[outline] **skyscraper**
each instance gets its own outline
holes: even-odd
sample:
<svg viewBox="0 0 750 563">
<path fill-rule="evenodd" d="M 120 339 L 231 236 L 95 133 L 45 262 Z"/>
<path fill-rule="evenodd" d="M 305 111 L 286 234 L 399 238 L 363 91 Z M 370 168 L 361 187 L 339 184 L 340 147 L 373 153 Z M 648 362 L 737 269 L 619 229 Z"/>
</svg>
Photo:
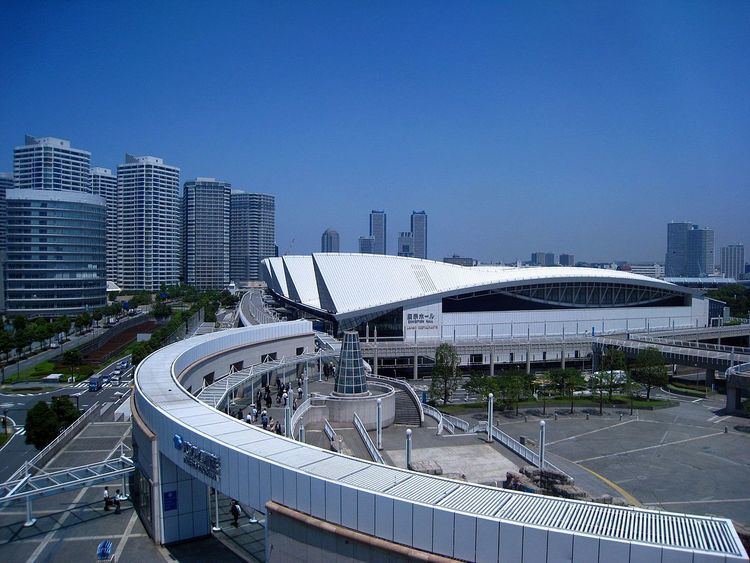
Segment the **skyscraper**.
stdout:
<svg viewBox="0 0 750 563">
<path fill-rule="evenodd" d="M 112 281 L 116 280 L 117 274 L 117 178 L 109 168 L 91 167 L 91 179 L 92 193 L 100 196 L 105 199 L 106 211 L 106 263 L 107 279 Z"/>
<path fill-rule="evenodd" d="M 373 210 L 370 214 L 370 222 L 369 235 L 374 238 L 372 254 L 387 254 L 387 232 L 386 213 L 382 210 Z"/>
<path fill-rule="evenodd" d="M 260 279 L 260 260 L 276 255 L 275 238 L 275 197 L 271 195 L 233 190 L 231 194 L 230 209 L 230 280 L 236 282 L 254 281 Z"/>
<path fill-rule="evenodd" d="M 321 238 L 321 252 L 331 252 L 336 253 L 340 252 L 340 239 L 339 234 L 336 230 L 329 228 L 324 231 Z"/>
<path fill-rule="evenodd" d="M 180 280 L 181 207 L 179 193 L 179 168 L 165 164 L 163 159 L 151 156 L 134 156 L 126 153 L 125 163 L 117 167 L 117 208 L 118 282 L 122 288 L 156 291 L 163 285 L 176 285 Z"/>
<path fill-rule="evenodd" d="M 409 257 L 413 257 L 416 255 L 414 253 L 415 239 L 412 232 L 400 232 L 398 239 L 398 245 L 397 252 L 398 256 Z"/>
<path fill-rule="evenodd" d="M 699 277 L 712 273 L 714 269 L 714 235 L 713 230 L 700 227 L 696 224 L 685 222 L 672 222 L 668 224 L 667 243 L 667 250 L 665 264 L 665 277 Z"/>
<path fill-rule="evenodd" d="M 77 191 L 91 193 L 90 168 L 91 152 L 71 147 L 70 141 L 51 137 L 37 138 L 26 134 L 25 145 L 14 148 L 14 180 L 16 188 L 25 189 L 35 189 Z"/>
<path fill-rule="evenodd" d="M 544 265 L 547 266 L 552 266 L 556 265 L 555 254 L 553 253 L 545 253 Z"/>
<path fill-rule="evenodd" d="M 546 256 L 544 252 L 535 252 L 531 254 L 531 265 L 536 266 L 541 266 L 545 265 L 545 256 Z"/>
<path fill-rule="evenodd" d="M 722 274 L 728 278 L 733 278 L 737 280 L 741 279 L 745 270 L 744 244 L 731 244 L 721 248 L 720 252 L 721 270 Z"/>
<path fill-rule="evenodd" d="M 359 253 L 366 254 L 373 254 L 375 241 L 374 237 L 370 236 L 361 236 L 358 240 L 358 247 Z"/>
<path fill-rule="evenodd" d="M 90 152 L 71 147 L 69 141 L 50 137 L 40 138 L 26 136 L 26 145 L 14 148 L 14 188 L 6 191 L 7 215 L 7 250 L 5 266 L 5 306 L 7 315 L 47 316 L 74 315 L 106 305 L 106 207 L 103 197 L 91 194 Z"/>
<path fill-rule="evenodd" d="M 687 246 L 687 252 L 686 275 L 689 277 L 700 277 L 709 275 L 713 273 L 715 268 L 714 251 L 714 231 L 711 229 L 696 227 L 688 231 Z"/>
<path fill-rule="evenodd" d="M 8 173 L 0 173 L 0 252 L 2 252 L 6 249 L 7 241 L 7 211 L 6 194 L 8 190 L 13 189 L 13 175 Z"/>
<path fill-rule="evenodd" d="M 559 264 L 562 266 L 574 266 L 575 264 L 575 259 L 573 254 L 569 254 L 563 253 L 559 255 Z"/>
<path fill-rule="evenodd" d="M 223 289 L 230 283 L 230 205 L 231 183 L 211 178 L 200 177 L 184 183 L 183 200 L 183 278 L 186 284 L 202 289 Z"/>
<path fill-rule="evenodd" d="M 411 215 L 411 232 L 413 236 L 413 257 L 424 259 L 427 258 L 427 214 L 423 211 L 413 211 Z"/>
</svg>

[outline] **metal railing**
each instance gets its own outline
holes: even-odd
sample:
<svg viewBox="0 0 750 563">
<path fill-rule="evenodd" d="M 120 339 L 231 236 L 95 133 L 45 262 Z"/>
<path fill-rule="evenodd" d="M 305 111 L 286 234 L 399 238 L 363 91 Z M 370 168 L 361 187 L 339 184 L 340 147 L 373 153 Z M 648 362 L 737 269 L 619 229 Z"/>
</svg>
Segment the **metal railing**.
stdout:
<svg viewBox="0 0 750 563">
<path fill-rule="evenodd" d="M 386 465 L 382 456 L 373 443 L 359 416 L 358 416 L 356 412 L 353 415 L 353 421 L 354 425 L 365 445 L 372 460 L 380 464 Z"/>
<path fill-rule="evenodd" d="M 291 426 L 292 432 L 291 437 L 298 437 L 298 424 L 302 421 L 304 416 L 311 406 L 311 402 L 310 397 L 300 404 L 294 412 L 291 418 Z"/>
<path fill-rule="evenodd" d="M 492 437 L 515 453 L 519 456 L 533 465 L 542 469 L 552 470 L 560 473 L 572 479 L 567 473 L 545 459 L 544 464 L 544 468 L 540 467 L 540 461 L 538 453 L 525 446 L 501 430 L 496 426 L 492 426 Z M 486 421 L 484 431 L 486 431 Z"/>
<path fill-rule="evenodd" d="M 442 412 L 443 421 L 452 424 L 456 428 L 460 429 L 464 432 L 469 432 L 469 423 L 462 419 L 443 413 Z"/>
<path fill-rule="evenodd" d="M 61 443 L 67 440 L 79 431 L 82 426 L 93 416 L 99 406 L 98 401 L 93 404 L 78 418 L 66 428 L 51 442 L 28 461 L 29 465 L 37 466 L 43 464 L 39 462 L 51 451 Z M 12 481 L 22 477 L 24 472 L 24 467 L 22 466 L 15 471 L 7 480 Z"/>
<path fill-rule="evenodd" d="M 339 440 L 337 434 L 327 419 L 324 419 L 324 423 L 323 428 L 324 432 L 330 441 L 331 447 L 334 451 L 339 452 Z"/>
<path fill-rule="evenodd" d="M 455 428 L 453 424 L 449 422 L 444 421 L 442 413 L 438 410 L 431 406 L 423 403 L 422 407 L 425 415 L 430 417 L 437 421 L 438 425 L 437 428 L 437 435 L 441 434 L 444 428 L 448 430 L 451 434 L 455 434 Z"/>
<path fill-rule="evenodd" d="M 367 375 L 367 379 L 372 379 L 376 381 L 380 380 L 406 392 L 408 394 L 418 411 L 420 422 L 420 426 L 424 421 L 424 412 L 421 400 L 420 400 L 412 386 L 405 381 L 401 379 L 378 375 Z"/>
</svg>

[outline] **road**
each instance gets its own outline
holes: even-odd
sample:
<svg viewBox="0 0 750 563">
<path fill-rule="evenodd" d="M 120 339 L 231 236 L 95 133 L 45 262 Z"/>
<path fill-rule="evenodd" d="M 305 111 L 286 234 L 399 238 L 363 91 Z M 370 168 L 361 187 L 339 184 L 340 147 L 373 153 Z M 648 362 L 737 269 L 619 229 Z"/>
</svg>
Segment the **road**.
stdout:
<svg viewBox="0 0 750 563">
<path fill-rule="evenodd" d="M 105 384 L 103 388 L 96 392 L 88 392 L 88 380 L 56 389 L 46 392 L 29 394 L 11 393 L 0 393 L 0 409 L 6 410 L 9 418 L 15 426 L 17 431 L 0 451 L 0 483 L 8 479 L 25 461 L 32 458 L 38 451 L 34 446 L 25 443 L 25 432 L 23 428 L 26 420 L 26 412 L 41 400 L 50 401 L 52 397 L 68 395 L 74 401 L 78 402 L 79 410 L 84 411 L 97 401 L 101 404 L 115 401 L 129 389 L 132 376 L 132 367 L 122 375 L 126 376 L 120 385 L 112 382 Z M 113 362 L 98 374 L 109 374 L 118 367 Z"/>
</svg>

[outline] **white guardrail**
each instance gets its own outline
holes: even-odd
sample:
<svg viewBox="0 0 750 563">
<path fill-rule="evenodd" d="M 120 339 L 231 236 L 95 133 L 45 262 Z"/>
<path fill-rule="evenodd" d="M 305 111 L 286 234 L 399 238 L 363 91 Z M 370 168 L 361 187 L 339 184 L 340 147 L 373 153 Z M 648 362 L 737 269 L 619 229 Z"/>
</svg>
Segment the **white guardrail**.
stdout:
<svg viewBox="0 0 750 563">
<path fill-rule="evenodd" d="M 380 375 L 368 374 L 366 378 L 370 379 L 381 380 L 391 385 L 408 393 L 412 401 L 415 405 L 418 411 L 420 418 L 420 424 L 424 422 L 424 415 L 423 404 L 413 388 L 409 383 L 402 379 L 394 378 Z"/>
<path fill-rule="evenodd" d="M 324 419 L 324 424 L 323 429 L 330 442 L 332 449 L 337 452 L 339 451 L 339 443 L 338 436 L 333 428 L 327 419 Z"/>
<path fill-rule="evenodd" d="M 431 406 L 423 403 L 422 406 L 424 414 L 436 420 L 438 424 L 437 429 L 437 435 L 440 435 L 442 433 L 443 429 L 447 429 L 451 434 L 455 433 L 455 428 L 453 424 L 449 422 L 444 421 L 442 413 L 438 410 Z"/>
<path fill-rule="evenodd" d="M 310 397 L 298 405 L 292 416 L 290 424 L 292 432 L 290 436 L 296 439 L 298 436 L 298 427 L 304 416 L 311 406 L 311 402 Z"/>
<path fill-rule="evenodd" d="M 375 446 L 357 413 L 353 412 L 353 421 L 354 425 L 365 445 L 372 460 L 380 464 L 386 465 L 382 456 Z"/>
<path fill-rule="evenodd" d="M 470 427 L 468 422 L 462 419 L 443 413 L 442 414 L 444 424 L 447 422 L 453 425 L 454 428 L 458 428 L 464 432 L 468 432 Z"/>
<path fill-rule="evenodd" d="M 540 467 L 539 462 L 539 454 L 519 442 L 501 430 L 497 427 L 493 425 L 492 430 L 492 434 L 493 438 L 536 467 Z M 572 479 L 569 475 L 545 459 L 544 465 L 544 469 L 554 470 Z M 485 432 L 486 430 L 486 422 L 485 424 Z"/>
</svg>

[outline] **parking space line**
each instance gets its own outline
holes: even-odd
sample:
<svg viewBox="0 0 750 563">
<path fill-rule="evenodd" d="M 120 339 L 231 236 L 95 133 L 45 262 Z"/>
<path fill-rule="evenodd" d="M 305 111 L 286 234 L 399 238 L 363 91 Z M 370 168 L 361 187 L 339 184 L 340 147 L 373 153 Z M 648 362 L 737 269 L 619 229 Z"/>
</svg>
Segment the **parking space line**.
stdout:
<svg viewBox="0 0 750 563">
<path fill-rule="evenodd" d="M 113 560 L 118 561 L 121 556 L 125 546 L 132 532 L 134 526 L 138 519 L 137 513 L 133 509 L 133 512 L 125 530 L 121 538 L 118 543 L 117 547 L 114 554 Z"/>
<path fill-rule="evenodd" d="M 723 435 L 725 432 L 717 432 L 711 434 L 689 438 L 681 440 L 639 448 L 597 456 L 577 460 L 573 463 L 580 463 L 602 459 L 644 451 L 693 441 L 716 436 Z"/>
<path fill-rule="evenodd" d="M 584 436 L 599 432 L 610 429 L 615 427 L 624 425 L 632 422 L 636 422 L 635 418 L 626 421 L 617 423 L 612 425 L 589 431 L 583 433 L 568 437 L 558 440 L 552 441 L 545 443 L 549 446 L 566 441 L 575 439 Z"/>
</svg>

